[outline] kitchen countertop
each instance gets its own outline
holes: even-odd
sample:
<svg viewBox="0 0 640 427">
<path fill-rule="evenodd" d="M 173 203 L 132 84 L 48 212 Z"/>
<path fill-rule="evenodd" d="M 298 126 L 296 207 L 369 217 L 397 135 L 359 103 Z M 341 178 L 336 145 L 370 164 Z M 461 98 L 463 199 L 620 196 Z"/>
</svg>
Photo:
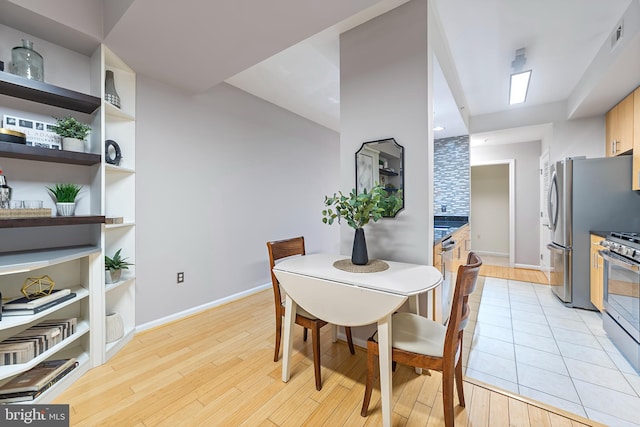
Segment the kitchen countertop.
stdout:
<svg viewBox="0 0 640 427">
<path fill-rule="evenodd" d="M 434 245 L 438 244 L 455 232 L 460 228 L 468 224 L 468 216 L 434 216 Z"/>
</svg>

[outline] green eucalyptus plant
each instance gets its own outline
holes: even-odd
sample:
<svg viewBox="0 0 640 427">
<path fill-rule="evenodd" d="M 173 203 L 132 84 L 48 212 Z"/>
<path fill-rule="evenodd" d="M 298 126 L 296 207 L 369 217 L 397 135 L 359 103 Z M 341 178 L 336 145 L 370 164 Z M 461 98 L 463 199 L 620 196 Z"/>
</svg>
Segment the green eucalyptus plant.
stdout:
<svg viewBox="0 0 640 427">
<path fill-rule="evenodd" d="M 123 269 L 128 269 L 128 266 L 135 265 L 126 261 L 129 258 L 122 258 L 121 253 L 122 247 L 115 252 L 114 257 L 110 257 L 105 254 L 105 271 L 113 271 Z"/>
<path fill-rule="evenodd" d="M 58 203 L 74 203 L 79 193 L 82 188 L 82 186 L 75 184 L 64 183 L 62 184 L 56 184 L 52 187 L 46 187 L 49 192 L 54 200 Z"/>
<path fill-rule="evenodd" d="M 383 217 L 385 210 L 383 198 L 389 197 L 383 186 L 376 185 L 370 190 L 357 194 L 354 188 L 347 197 L 341 192 L 330 197 L 325 196 L 325 204 L 328 208 L 322 211 L 323 218 L 322 219 L 323 223 L 331 225 L 337 217 L 339 223 L 342 219 L 346 220 L 349 226 L 355 229 L 361 228 L 372 220 L 376 222 Z"/>
<path fill-rule="evenodd" d="M 91 126 L 81 122 L 70 115 L 62 118 L 56 118 L 56 124 L 52 127 L 55 133 L 59 135 L 64 138 L 76 138 L 84 141 L 87 137 L 91 130 Z"/>
</svg>

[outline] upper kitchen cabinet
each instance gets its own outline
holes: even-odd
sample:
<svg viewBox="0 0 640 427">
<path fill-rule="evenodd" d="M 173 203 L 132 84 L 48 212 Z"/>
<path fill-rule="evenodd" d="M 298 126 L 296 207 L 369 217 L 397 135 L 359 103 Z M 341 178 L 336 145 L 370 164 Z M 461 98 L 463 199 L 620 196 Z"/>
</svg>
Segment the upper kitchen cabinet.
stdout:
<svg viewBox="0 0 640 427">
<path fill-rule="evenodd" d="M 609 157 L 623 154 L 627 154 L 633 149 L 634 141 L 634 93 L 632 92 L 606 114 L 606 156 Z"/>
<path fill-rule="evenodd" d="M 640 87 L 634 91 L 634 116 L 633 123 L 635 140 L 634 138 L 633 161 L 632 186 L 632 190 L 640 190 Z"/>
</svg>

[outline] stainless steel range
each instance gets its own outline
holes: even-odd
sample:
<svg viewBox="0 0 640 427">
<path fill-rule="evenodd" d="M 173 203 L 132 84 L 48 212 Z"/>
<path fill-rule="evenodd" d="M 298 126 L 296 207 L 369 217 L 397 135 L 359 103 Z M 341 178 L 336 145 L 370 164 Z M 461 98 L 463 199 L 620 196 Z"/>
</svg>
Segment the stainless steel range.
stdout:
<svg viewBox="0 0 640 427">
<path fill-rule="evenodd" d="M 604 307 L 603 326 L 609 337 L 620 351 L 628 360 L 635 370 L 640 372 L 640 234 L 625 232 L 611 232 L 601 244 L 607 249 L 600 251 L 605 261 Z"/>
</svg>

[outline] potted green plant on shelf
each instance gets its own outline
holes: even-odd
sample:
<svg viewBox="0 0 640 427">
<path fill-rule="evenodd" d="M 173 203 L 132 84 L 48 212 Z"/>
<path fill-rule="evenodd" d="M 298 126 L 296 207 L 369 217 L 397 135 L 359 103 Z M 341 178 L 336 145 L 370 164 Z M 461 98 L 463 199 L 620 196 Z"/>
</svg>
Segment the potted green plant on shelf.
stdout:
<svg viewBox="0 0 640 427">
<path fill-rule="evenodd" d="M 339 223 L 343 218 L 351 228 L 355 228 L 355 234 L 351 260 L 354 265 L 366 265 L 368 262 L 368 257 L 364 232 L 363 227 L 372 220 L 375 222 L 382 218 L 385 211 L 384 200 L 388 195 L 383 186 L 377 184 L 370 190 L 357 194 L 354 188 L 347 197 L 341 192 L 330 197 L 325 196 L 325 205 L 329 208 L 322 210 L 322 220 L 324 224 L 332 225 L 337 217 Z"/>
<path fill-rule="evenodd" d="M 62 118 L 56 118 L 56 123 L 53 127 L 54 132 L 62 137 L 62 146 L 64 150 L 80 152 L 85 152 L 85 141 L 91 130 L 91 126 L 81 122 L 70 115 Z"/>
<path fill-rule="evenodd" d="M 129 266 L 134 264 L 127 261 L 128 258 L 123 258 L 121 255 L 122 248 L 119 248 L 112 257 L 105 255 L 105 280 L 107 284 L 115 283 L 120 280 L 121 274 L 123 269 L 128 269 Z"/>
<path fill-rule="evenodd" d="M 56 184 L 52 187 L 46 187 L 56 204 L 57 216 L 74 216 L 77 197 L 82 188 L 80 185 L 67 183 L 63 183 L 61 184 Z"/>
</svg>

